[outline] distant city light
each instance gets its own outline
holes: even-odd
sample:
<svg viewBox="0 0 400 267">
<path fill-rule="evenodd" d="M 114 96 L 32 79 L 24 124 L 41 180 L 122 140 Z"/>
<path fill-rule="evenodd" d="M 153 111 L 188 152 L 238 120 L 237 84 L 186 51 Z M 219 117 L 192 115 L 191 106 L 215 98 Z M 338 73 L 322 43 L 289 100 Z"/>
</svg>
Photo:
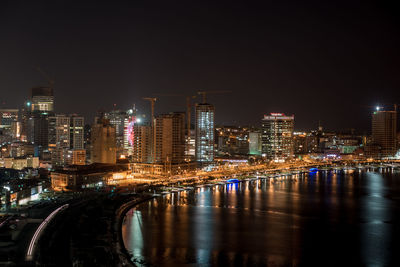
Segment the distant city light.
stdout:
<svg viewBox="0 0 400 267">
<path fill-rule="evenodd" d="M 379 105 L 378 107 L 377 105 L 376 110 L 379 111 L 380 109 Z"/>
</svg>

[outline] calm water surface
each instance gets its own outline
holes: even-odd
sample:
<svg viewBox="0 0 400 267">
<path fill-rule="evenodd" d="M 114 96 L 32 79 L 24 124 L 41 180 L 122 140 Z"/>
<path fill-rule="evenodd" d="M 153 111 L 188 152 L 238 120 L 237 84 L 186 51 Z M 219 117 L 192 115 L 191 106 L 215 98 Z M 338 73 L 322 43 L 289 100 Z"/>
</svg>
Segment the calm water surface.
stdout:
<svg viewBox="0 0 400 267">
<path fill-rule="evenodd" d="M 273 182 L 266 180 L 246 181 L 242 183 L 208 187 L 162 196 L 137 206 L 127 213 L 122 228 L 123 237 L 126 248 L 132 255 L 132 260 L 140 265 L 147 266 L 284 266 L 298 265 L 305 266 L 313 265 L 328 266 L 358 265 L 366 266 L 400 266 L 400 173 L 356 172 L 351 174 L 317 173 L 301 176 L 297 176 L 297 180 L 285 180 Z"/>
</svg>

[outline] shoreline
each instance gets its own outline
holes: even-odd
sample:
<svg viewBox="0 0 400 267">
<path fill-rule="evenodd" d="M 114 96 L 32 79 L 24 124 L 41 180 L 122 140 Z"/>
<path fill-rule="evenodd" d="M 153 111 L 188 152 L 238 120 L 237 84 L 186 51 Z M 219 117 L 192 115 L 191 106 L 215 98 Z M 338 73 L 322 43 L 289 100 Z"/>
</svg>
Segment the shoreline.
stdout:
<svg viewBox="0 0 400 267">
<path fill-rule="evenodd" d="M 241 177 L 235 178 L 238 182 L 228 182 L 229 179 L 212 180 L 211 183 L 206 183 L 210 180 L 202 180 L 197 183 L 193 184 L 193 188 L 184 187 L 180 185 L 177 187 L 170 187 L 173 188 L 178 189 L 178 191 L 172 191 L 168 192 L 162 191 L 158 193 L 154 193 L 148 196 L 143 199 L 137 200 L 137 199 L 129 201 L 125 203 L 118 208 L 116 212 L 116 216 L 117 224 L 113 227 L 119 227 L 114 229 L 118 235 L 118 246 L 117 251 L 125 257 L 124 262 L 127 260 L 132 266 L 137 266 L 132 260 L 132 256 L 126 248 L 123 240 L 122 233 L 122 224 L 127 212 L 132 209 L 136 206 L 142 203 L 150 200 L 154 198 L 164 196 L 162 195 L 172 194 L 181 191 L 189 191 L 196 190 L 196 188 L 202 187 L 207 185 L 212 186 L 225 185 L 235 183 L 242 183 L 249 179 L 253 180 L 268 179 L 273 179 L 276 177 L 269 177 L 274 174 L 269 173 L 269 174 L 264 177 L 260 176 L 248 175 L 246 176 L 254 176 L 252 177 Z M 343 170 L 348 167 L 355 169 L 354 166 L 342 165 L 333 167 L 331 166 L 327 169 L 316 170 L 321 171 Z M 370 166 L 370 164 L 364 164 L 362 169 L 371 169 L 375 170 L 377 168 L 400 168 L 400 163 L 396 167 L 390 166 L 383 166 L 379 167 L 375 166 Z M 301 174 L 306 174 L 310 173 L 310 169 L 306 171 L 297 173 L 281 173 L 280 177 L 281 176 L 289 176 Z M 276 170 L 264 170 L 264 172 L 274 172 L 275 176 L 277 172 L 285 170 L 284 168 Z M 154 187 L 158 188 L 162 188 L 166 185 L 153 185 Z M 169 185 L 177 183 L 175 182 L 171 182 Z M 303 168 L 309 168 L 307 167 L 300 167 Z M 143 191 L 141 194 L 145 194 Z"/>
</svg>

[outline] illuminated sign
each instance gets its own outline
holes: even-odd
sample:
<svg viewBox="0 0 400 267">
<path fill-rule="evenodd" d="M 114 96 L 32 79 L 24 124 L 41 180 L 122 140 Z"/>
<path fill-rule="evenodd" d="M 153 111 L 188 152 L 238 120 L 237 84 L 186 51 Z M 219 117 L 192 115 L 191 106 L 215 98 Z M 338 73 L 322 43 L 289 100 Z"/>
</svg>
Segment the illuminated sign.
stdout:
<svg viewBox="0 0 400 267">
<path fill-rule="evenodd" d="M 127 132 L 128 138 L 127 137 L 130 146 L 133 146 L 134 144 L 134 126 L 136 122 L 136 117 L 134 116 L 132 116 L 128 124 L 127 128 Z"/>
</svg>

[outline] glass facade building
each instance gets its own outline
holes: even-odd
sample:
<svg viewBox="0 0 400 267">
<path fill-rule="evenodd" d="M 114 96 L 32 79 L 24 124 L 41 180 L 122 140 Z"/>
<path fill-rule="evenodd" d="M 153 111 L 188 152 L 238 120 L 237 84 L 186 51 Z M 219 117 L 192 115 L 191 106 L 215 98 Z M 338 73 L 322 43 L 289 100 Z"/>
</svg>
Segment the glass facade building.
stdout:
<svg viewBox="0 0 400 267">
<path fill-rule="evenodd" d="M 214 120 L 215 110 L 213 105 L 203 103 L 205 104 L 196 104 L 196 125 L 195 132 L 196 130 L 195 152 L 196 160 L 199 162 L 203 162 L 205 163 L 214 161 L 214 133 L 215 129 Z"/>
<path fill-rule="evenodd" d="M 287 116 L 282 113 L 272 113 L 269 115 L 265 115 L 262 121 L 262 156 L 267 158 L 269 160 L 273 160 L 279 162 L 292 158 L 294 153 L 293 140 L 294 116 Z"/>
<path fill-rule="evenodd" d="M 379 147 L 380 157 L 383 158 L 391 157 L 395 156 L 397 149 L 397 130 L 396 126 L 397 118 L 397 111 L 384 111 L 378 110 L 373 113 L 372 118 L 372 135 L 373 143 Z"/>
</svg>

